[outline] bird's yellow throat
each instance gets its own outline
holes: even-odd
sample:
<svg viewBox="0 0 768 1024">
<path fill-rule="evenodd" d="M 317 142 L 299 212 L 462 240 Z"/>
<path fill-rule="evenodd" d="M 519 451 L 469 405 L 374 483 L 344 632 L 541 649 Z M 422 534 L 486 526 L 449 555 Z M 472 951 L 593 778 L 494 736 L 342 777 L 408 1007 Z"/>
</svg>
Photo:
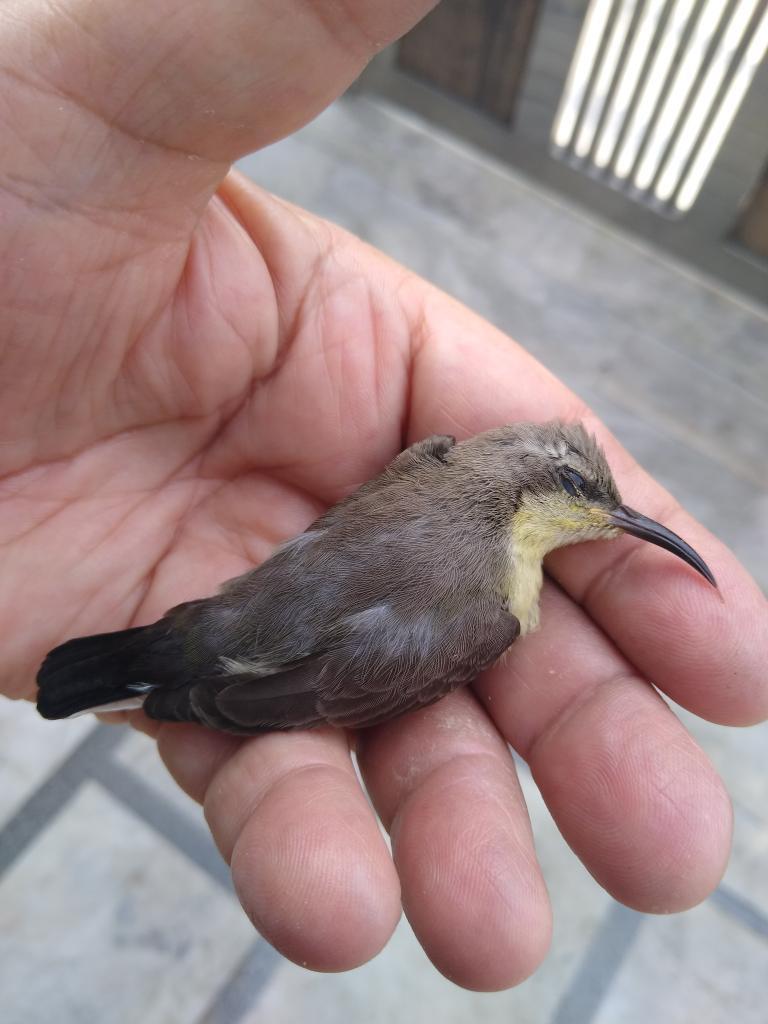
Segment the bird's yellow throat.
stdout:
<svg viewBox="0 0 768 1024">
<path fill-rule="evenodd" d="M 509 531 L 508 554 L 509 559 L 505 592 L 506 605 L 519 621 L 521 636 L 535 629 L 539 622 L 539 597 L 543 579 L 543 559 L 550 551 L 579 541 L 617 536 L 620 531 L 607 523 L 607 515 L 604 510 L 573 499 L 563 491 L 564 494 L 526 495 L 513 517 Z"/>
</svg>

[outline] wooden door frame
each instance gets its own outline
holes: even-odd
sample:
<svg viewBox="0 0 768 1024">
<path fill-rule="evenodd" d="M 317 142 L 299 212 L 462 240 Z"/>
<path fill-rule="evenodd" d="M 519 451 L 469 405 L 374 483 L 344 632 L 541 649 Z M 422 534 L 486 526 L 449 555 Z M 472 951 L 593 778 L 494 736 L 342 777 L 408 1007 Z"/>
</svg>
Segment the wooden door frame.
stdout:
<svg viewBox="0 0 768 1024">
<path fill-rule="evenodd" d="M 395 46 L 383 51 L 367 68 L 354 89 L 379 95 L 409 109 L 516 168 L 553 191 L 561 193 L 630 232 L 753 299 L 768 305 L 768 262 L 732 239 L 745 199 L 762 178 L 768 158 L 768 62 L 763 60 L 693 208 L 682 218 L 667 218 L 553 155 L 549 135 L 589 0 L 544 0 L 511 130 L 495 119 L 398 68 Z"/>
</svg>

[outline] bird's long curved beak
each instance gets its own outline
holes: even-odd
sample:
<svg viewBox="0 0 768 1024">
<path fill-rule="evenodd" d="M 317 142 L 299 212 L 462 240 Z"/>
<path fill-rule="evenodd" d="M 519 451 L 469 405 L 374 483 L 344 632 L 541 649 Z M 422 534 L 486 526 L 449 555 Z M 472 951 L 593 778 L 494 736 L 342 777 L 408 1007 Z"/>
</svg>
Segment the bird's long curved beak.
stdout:
<svg viewBox="0 0 768 1024">
<path fill-rule="evenodd" d="M 693 548 L 677 535 L 657 522 L 624 505 L 620 505 L 608 517 L 610 523 L 631 535 L 648 541 L 675 554 L 697 571 L 713 586 L 717 587 L 714 576 L 708 566 Z"/>
</svg>

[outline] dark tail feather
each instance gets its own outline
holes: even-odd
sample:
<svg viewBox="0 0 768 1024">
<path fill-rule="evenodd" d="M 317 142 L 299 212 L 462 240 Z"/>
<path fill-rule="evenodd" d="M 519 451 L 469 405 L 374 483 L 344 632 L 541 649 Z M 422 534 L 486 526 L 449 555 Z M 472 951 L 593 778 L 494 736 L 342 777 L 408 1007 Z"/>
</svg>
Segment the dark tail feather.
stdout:
<svg viewBox="0 0 768 1024">
<path fill-rule="evenodd" d="M 166 683 L 180 667 L 180 654 L 166 623 L 160 622 L 151 625 L 70 640 L 51 651 L 44 660 L 37 677 L 38 690 L 37 709 L 44 718 L 55 719 L 67 717 L 78 712 L 139 696 L 156 685 Z"/>
</svg>

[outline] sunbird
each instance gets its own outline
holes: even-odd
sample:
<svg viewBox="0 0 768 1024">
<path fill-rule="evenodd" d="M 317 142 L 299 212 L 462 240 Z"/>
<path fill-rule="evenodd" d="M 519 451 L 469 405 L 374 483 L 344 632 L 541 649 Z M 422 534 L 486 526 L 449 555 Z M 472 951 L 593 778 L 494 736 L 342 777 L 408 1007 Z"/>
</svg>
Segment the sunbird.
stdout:
<svg viewBox="0 0 768 1024">
<path fill-rule="evenodd" d="M 536 628 L 545 554 L 561 546 L 628 533 L 669 550 L 716 586 L 712 573 L 698 554 L 676 534 L 623 504 L 602 448 L 581 424 L 519 423 L 492 429 L 459 443 L 451 436 L 435 435 L 406 448 L 376 477 L 338 503 L 258 567 L 224 584 L 217 595 L 178 605 L 153 624 L 66 641 L 48 654 L 38 674 L 38 710 L 43 717 L 56 719 L 83 712 L 141 707 L 153 719 L 190 722 L 242 735 L 328 724 L 341 727 L 368 727 L 436 701 L 492 665 L 516 639 Z"/>
</svg>

